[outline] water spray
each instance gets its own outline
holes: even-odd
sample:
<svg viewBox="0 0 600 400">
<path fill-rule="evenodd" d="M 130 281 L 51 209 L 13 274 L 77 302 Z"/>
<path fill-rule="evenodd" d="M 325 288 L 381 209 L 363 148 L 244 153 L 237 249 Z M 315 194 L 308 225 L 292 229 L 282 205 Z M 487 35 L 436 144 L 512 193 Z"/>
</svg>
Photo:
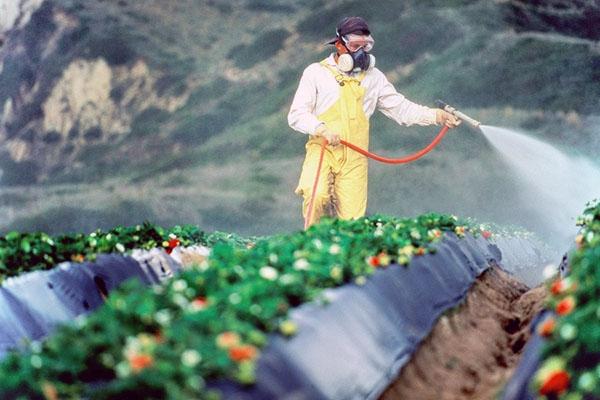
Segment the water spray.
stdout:
<svg viewBox="0 0 600 400">
<path fill-rule="evenodd" d="M 441 109 L 445 111 L 466 122 L 475 128 L 479 129 L 482 123 L 468 116 L 467 115 L 444 102 L 440 100 L 436 100 L 435 104 Z"/>
</svg>

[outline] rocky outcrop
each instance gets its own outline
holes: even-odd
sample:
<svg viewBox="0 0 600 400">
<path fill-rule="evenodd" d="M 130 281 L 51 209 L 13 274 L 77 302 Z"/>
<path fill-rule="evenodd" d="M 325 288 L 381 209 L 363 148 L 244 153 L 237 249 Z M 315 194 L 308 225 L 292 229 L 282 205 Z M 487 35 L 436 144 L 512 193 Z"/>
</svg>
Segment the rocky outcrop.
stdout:
<svg viewBox="0 0 600 400">
<path fill-rule="evenodd" d="M 16 178 L 4 183 L 19 184 L 19 167 L 31 169 L 32 164 L 36 166 L 36 181 L 42 181 L 54 172 L 67 169 L 73 165 L 86 146 L 112 141 L 129 133 L 136 116 L 149 108 L 172 112 L 185 104 L 189 95 L 186 82 L 182 83 L 182 89 L 176 95 L 163 93 L 159 94 L 157 87 L 163 73 L 152 69 L 144 59 L 138 57 L 128 62 L 115 65 L 103 57 L 86 57 L 85 48 L 65 55 L 65 43 L 70 43 L 67 38 L 85 30 L 84 21 L 48 1 L 30 18 L 20 12 L 11 23 L 14 27 L 7 39 L 6 46 L 0 50 L 0 82 L 4 72 L 8 83 L 11 73 L 20 78 L 5 87 L 4 93 L 0 93 L 0 150 L 6 158 L 0 168 L 18 169 L 10 174 Z M 31 9 L 35 1 L 21 2 L 20 10 Z M 0 4 L 0 9 L 11 9 L 6 2 Z"/>
<path fill-rule="evenodd" d="M 14 27 L 21 27 L 28 23 L 32 13 L 40 7 L 44 0 L 0 0 L 0 35 L 5 32 Z"/>
<path fill-rule="evenodd" d="M 61 78 L 54 87 L 50 95 L 42 105 L 43 115 L 43 133 L 47 135 L 56 132 L 64 139 L 68 138 L 69 132 L 76 130 L 86 132 L 96 128 L 103 132 L 116 133 L 123 133 L 127 131 L 128 120 L 119 114 L 118 107 L 110 97 L 111 83 L 113 73 L 109 65 L 102 58 L 94 61 L 76 60 L 66 67 Z"/>
<path fill-rule="evenodd" d="M 86 145 L 107 142 L 130 132 L 132 122 L 136 115 L 151 107 L 171 112 L 182 106 L 187 99 L 187 95 L 160 97 L 156 92 L 155 85 L 158 79 L 145 62 L 141 60 L 130 66 L 112 67 L 102 58 L 94 60 L 77 59 L 69 64 L 58 81 L 53 85 L 49 94 L 41 104 L 42 113 L 39 119 L 29 121 L 19 133 L 6 141 L 5 146 L 14 161 L 36 160 L 41 163 L 42 171 L 64 166 L 75 159 L 77 155 Z M 7 99 L 1 121 L 7 122 L 19 118 L 18 111 L 13 109 L 12 101 Z M 117 88 L 121 91 L 120 99 L 111 98 L 111 92 Z M 42 173 L 39 178 L 44 178 L 46 174 Z M 20 107 L 27 107 L 27 102 Z"/>
<path fill-rule="evenodd" d="M 56 84 L 42 106 L 43 113 L 42 132 L 46 135 L 56 132 L 65 140 L 72 136 L 82 133 L 98 130 L 105 136 L 124 134 L 130 132 L 133 115 L 152 107 L 172 112 L 185 103 L 185 96 L 161 98 L 156 94 L 155 85 L 157 80 L 146 64 L 141 59 L 131 66 L 119 67 L 112 67 L 102 58 L 95 60 L 77 59 L 67 66 L 61 78 Z M 122 88 L 121 99 L 111 98 L 111 91 L 116 88 Z"/>
</svg>

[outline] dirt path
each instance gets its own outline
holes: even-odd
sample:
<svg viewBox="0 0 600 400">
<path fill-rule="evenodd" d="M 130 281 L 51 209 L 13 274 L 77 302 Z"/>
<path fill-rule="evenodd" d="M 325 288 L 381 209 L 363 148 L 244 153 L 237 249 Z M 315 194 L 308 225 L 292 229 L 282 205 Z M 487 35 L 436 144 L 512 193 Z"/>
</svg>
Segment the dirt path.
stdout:
<svg viewBox="0 0 600 400">
<path fill-rule="evenodd" d="M 494 399 L 500 392 L 516 366 L 523 348 L 529 337 L 529 323 L 543 305 L 545 290 L 541 287 L 530 290 L 524 285 L 498 268 L 491 268 L 479 278 L 471 289 L 464 303 L 441 317 L 429 337 L 425 340 L 412 359 L 403 369 L 397 381 L 388 388 L 380 398 L 386 400 L 399 399 L 406 400 Z"/>
</svg>

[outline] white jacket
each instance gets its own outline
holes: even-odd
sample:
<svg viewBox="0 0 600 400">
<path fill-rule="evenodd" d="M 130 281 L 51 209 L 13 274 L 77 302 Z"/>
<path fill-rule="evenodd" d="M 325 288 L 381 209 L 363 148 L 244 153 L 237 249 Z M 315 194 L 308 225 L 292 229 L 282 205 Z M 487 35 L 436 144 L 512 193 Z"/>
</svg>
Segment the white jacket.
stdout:
<svg viewBox="0 0 600 400">
<path fill-rule="evenodd" d="M 288 116 L 288 123 L 291 128 L 304 134 L 314 134 L 315 130 L 322 122 L 318 120 L 316 116 L 328 110 L 339 98 L 339 85 L 330 71 L 318 63 L 313 63 L 305 69 L 294 97 Z M 360 85 L 366 88 L 365 93 L 363 107 L 365 114 L 369 119 L 377 107 L 388 118 L 395 120 L 399 124 L 408 126 L 413 124 L 424 125 L 431 125 L 436 123 L 436 110 L 431 108 L 419 105 L 410 101 L 396 91 L 394 87 L 379 69 L 374 68 L 367 72 Z M 337 67 L 333 53 L 325 61 L 336 69 Z"/>
</svg>

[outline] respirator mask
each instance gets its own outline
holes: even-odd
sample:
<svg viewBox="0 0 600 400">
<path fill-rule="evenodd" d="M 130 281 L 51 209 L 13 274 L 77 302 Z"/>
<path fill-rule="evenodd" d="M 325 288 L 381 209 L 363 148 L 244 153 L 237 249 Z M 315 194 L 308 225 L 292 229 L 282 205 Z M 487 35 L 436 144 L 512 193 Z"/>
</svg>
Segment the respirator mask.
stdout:
<svg viewBox="0 0 600 400">
<path fill-rule="evenodd" d="M 338 60 L 338 68 L 342 71 L 347 73 L 349 72 L 370 71 L 375 65 L 375 57 L 369 53 L 374 44 L 374 39 L 369 35 L 348 34 L 340 37 L 349 53 L 339 55 Z"/>
</svg>

